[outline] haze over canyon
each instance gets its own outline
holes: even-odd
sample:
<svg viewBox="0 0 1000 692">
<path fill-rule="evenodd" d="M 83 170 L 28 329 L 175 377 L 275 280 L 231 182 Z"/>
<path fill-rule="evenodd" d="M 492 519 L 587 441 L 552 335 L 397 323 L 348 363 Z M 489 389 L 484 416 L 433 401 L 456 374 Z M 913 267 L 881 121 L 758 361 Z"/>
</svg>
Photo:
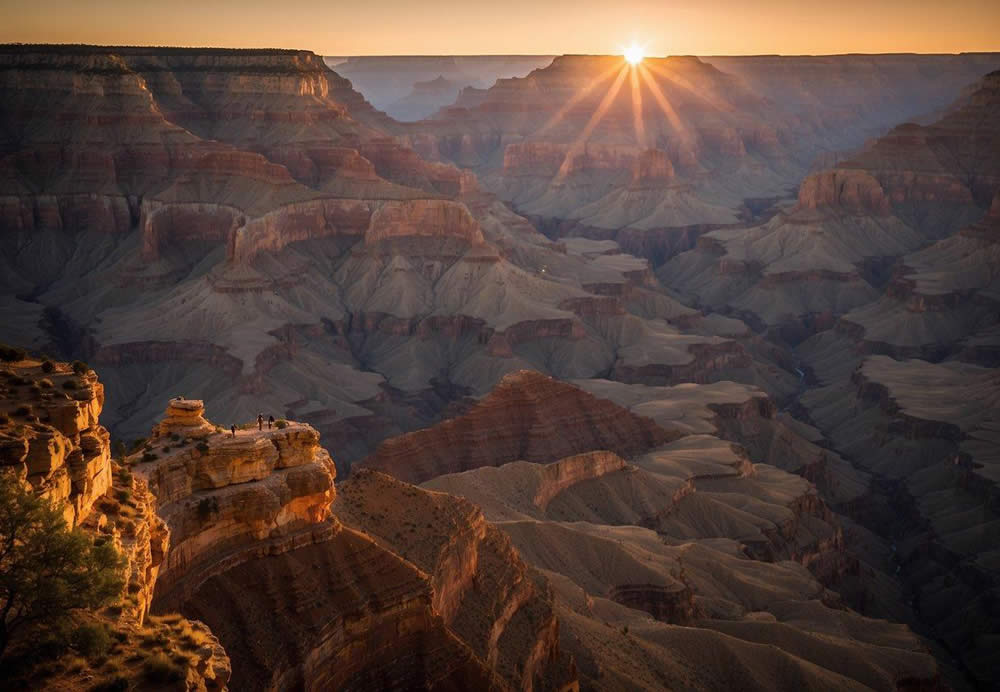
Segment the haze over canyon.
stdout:
<svg viewBox="0 0 1000 692">
<path fill-rule="evenodd" d="M 112 637 L 102 654 L 72 641 L 42 661 L 36 639 L 12 640 L 7 653 L 21 689 L 988 690 L 1000 685 L 1000 490 L 1000 53 L 654 57 L 608 55 L 324 56 L 307 50 L 0 44 L 0 435 L 0 477 L 52 505 L 73 529 L 122 556 L 120 598 L 74 616 Z"/>
</svg>

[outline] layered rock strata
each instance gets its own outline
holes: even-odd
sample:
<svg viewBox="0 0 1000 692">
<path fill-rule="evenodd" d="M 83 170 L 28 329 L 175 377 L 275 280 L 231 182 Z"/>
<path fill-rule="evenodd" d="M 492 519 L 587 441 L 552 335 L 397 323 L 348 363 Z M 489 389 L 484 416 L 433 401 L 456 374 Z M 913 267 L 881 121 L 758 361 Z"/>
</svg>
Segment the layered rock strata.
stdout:
<svg viewBox="0 0 1000 692">
<path fill-rule="evenodd" d="M 96 543 L 111 543 L 122 558 L 123 590 L 118 601 L 102 611 L 83 611 L 76 614 L 77 621 L 113 632 L 125 664 L 118 667 L 115 677 L 137 685 L 144 680 L 143 666 L 146 659 L 164 651 L 174 656 L 175 669 L 187 690 L 225 690 L 231 675 L 230 661 L 218 640 L 203 623 L 174 616 L 168 622 L 148 617 L 155 586 L 168 551 L 169 530 L 156 512 L 156 501 L 147 483 L 112 458 L 109 432 L 98 422 L 104 403 L 104 390 L 95 373 L 79 363 L 69 364 L 31 359 L 4 363 L 0 375 L 0 471 L 61 509 L 68 524 L 90 535 Z M 108 676 L 98 661 L 81 659 L 75 668 L 51 667 L 45 672 L 34 671 L 33 683 L 60 689 L 76 689 Z M 15 677 L 10 684 L 22 684 Z M 13 640 L 14 652 L 20 643 Z"/>
<path fill-rule="evenodd" d="M 892 542 L 890 564 L 906 585 L 921 627 L 945 644 L 974 679 L 986 683 L 997 679 L 998 670 L 988 652 L 996 618 L 989 604 L 998 587 L 992 563 L 995 549 L 990 528 L 996 521 L 998 442 L 997 432 L 998 380 L 996 370 L 958 362 L 935 364 L 918 360 L 898 361 L 883 355 L 866 357 L 847 385 L 834 384 L 808 393 L 802 400 L 810 415 L 834 444 L 885 487 L 888 497 L 861 515 L 869 523 L 882 522 Z"/>
<path fill-rule="evenodd" d="M 857 561 L 846 556 L 843 532 L 809 481 L 765 464 L 753 464 L 742 447 L 709 434 L 691 434 L 626 459 L 598 448 L 547 463 L 517 461 L 441 475 L 424 483 L 423 487 L 467 498 L 508 535 L 526 561 L 544 572 L 554 587 L 563 648 L 573 651 L 584 689 L 629 688 L 623 677 L 653 685 L 711 687 L 714 683 L 686 678 L 684 671 L 718 648 L 752 649 L 781 637 L 780 652 L 790 666 L 808 669 L 808 684 L 891 689 L 915 679 L 933 688 L 938 684 L 937 667 L 918 639 L 904 627 L 868 619 L 847 609 L 834 588 L 857 571 Z M 797 437 L 791 430 L 782 433 L 768 400 L 750 388 L 735 391 L 716 386 L 647 387 L 607 382 L 595 389 L 615 402 L 686 430 L 702 425 L 718 433 L 739 420 L 755 447 L 769 447 L 786 463 L 797 454 L 777 440 Z M 734 653 L 726 668 L 738 677 L 748 654 Z M 741 679 L 740 686 L 755 686 L 749 680 L 778 674 L 771 669 Z M 846 658 L 830 657 L 821 651 L 831 645 Z M 696 648 L 680 644 L 687 636 L 699 640 Z M 820 630 L 833 637 L 817 647 Z M 659 648 L 664 637 L 672 641 L 671 648 Z M 694 414 L 687 420 L 675 414 L 681 410 Z M 877 654 L 869 645 L 881 641 Z M 836 621 L 837 634 L 827 628 Z"/>
<path fill-rule="evenodd" d="M 505 377 L 490 394 L 463 416 L 443 422 L 427 430 L 412 433 L 383 442 L 373 454 L 362 462 L 364 467 L 384 471 L 402 480 L 420 482 L 440 475 L 522 459 L 530 461 L 554 461 L 571 454 L 596 449 L 608 449 L 625 456 L 631 456 L 675 438 L 677 434 L 661 428 L 648 419 L 631 414 L 612 404 L 538 373 L 523 371 Z"/>
</svg>

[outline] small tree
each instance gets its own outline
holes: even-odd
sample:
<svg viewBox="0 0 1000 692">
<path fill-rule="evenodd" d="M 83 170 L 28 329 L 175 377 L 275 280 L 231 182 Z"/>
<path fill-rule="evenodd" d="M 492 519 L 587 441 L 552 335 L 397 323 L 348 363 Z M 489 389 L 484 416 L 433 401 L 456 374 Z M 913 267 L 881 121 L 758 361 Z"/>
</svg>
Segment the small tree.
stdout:
<svg viewBox="0 0 1000 692">
<path fill-rule="evenodd" d="M 9 474 L 0 474 L 0 657 L 16 633 L 25 628 L 51 629 L 66 620 L 74 608 L 95 608 L 120 595 L 124 584 L 122 570 L 124 562 L 109 541 L 95 546 L 91 536 L 79 529 L 70 530 L 59 512 L 47 501 L 27 491 Z"/>
</svg>

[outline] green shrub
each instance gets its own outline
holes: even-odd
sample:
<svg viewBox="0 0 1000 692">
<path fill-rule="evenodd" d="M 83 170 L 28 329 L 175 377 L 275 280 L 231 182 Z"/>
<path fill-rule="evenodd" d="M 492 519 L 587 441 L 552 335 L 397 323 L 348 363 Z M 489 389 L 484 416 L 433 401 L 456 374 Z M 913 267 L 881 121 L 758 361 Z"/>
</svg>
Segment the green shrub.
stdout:
<svg viewBox="0 0 1000 692">
<path fill-rule="evenodd" d="M 143 673 L 147 681 L 157 683 L 162 683 L 179 682 L 185 678 L 185 670 L 170 660 L 165 654 L 158 653 L 147 656 L 143 663 Z"/>
<path fill-rule="evenodd" d="M 14 362 L 22 360 L 27 356 L 27 350 L 17 347 L 10 346 L 6 344 L 0 344 L 0 360 L 8 362 Z"/>
<path fill-rule="evenodd" d="M 98 623 L 93 624 L 83 624 L 74 629 L 70 637 L 71 645 L 78 651 L 89 659 L 97 658 L 106 654 L 111 645 L 111 638 L 105 626 Z"/>
<path fill-rule="evenodd" d="M 171 433 L 169 436 L 171 440 L 175 441 L 179 441 L 181 439 L 179 434 L 177 433 Z"/>
<path fill-rule="evenodd" d="M 41 369 L 46 373 L 52 373 L 55 369 L 55 365 L 49 360 L 44 360 L 41 364 Z"/>
<path fill-rule="evenodd" d="M 150 452 L 146 452 L 142 455 L 141 460 L 143 462 L 149 462 L 158 459 L 158 454 Z"/>
<path fill-rule="evenodd" d="M 202 453 L 207 453 L 210 449 L 209 445 L 203 441 L 200 441 L 196 446 L 197 450 Z"/>
<path fill-rule="evenodd" d="M 88 373 L 90 370 L 89 366 L 85 362 L 78 360 L 74 360 L 71 365 L 71 367 L 74 373 L 81 375 Z"/>
<path fill-rule="evenodd" d="M 115 497 L 119 502 L 123 504 L 127 504 L 131 499 L 132 494 L 130 490 L 124 489 L 115 492 Z"/>
<path fill-rule="evenodd" d="M 275 422 L 275 426 L 279 429 L 283 429 L 287 427 L 289 425 L 288 424 L 287 420 L 281 419 L 280 419 Z"/>
</svg>

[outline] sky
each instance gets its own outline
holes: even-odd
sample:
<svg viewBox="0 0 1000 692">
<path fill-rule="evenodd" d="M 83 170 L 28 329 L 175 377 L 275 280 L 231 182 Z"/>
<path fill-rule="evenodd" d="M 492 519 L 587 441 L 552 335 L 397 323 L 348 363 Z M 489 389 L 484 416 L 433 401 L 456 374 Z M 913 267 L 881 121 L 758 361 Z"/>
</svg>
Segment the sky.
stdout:
<svg viewBox="0 0 1000 692">
<path fill-rule="evenodd" d="M 325 55 L 411 55 L 618 53 L 634 40 L 645 47 L 646 55 L 715 54 L 825 54 L 855 52 L 951 52 L 1000 50 L 1000 0 L 836 0 L 497 0 L 169 0 L 0 0 L 0 43 L 21 42 L 301 48 Z"/>
</svg>

